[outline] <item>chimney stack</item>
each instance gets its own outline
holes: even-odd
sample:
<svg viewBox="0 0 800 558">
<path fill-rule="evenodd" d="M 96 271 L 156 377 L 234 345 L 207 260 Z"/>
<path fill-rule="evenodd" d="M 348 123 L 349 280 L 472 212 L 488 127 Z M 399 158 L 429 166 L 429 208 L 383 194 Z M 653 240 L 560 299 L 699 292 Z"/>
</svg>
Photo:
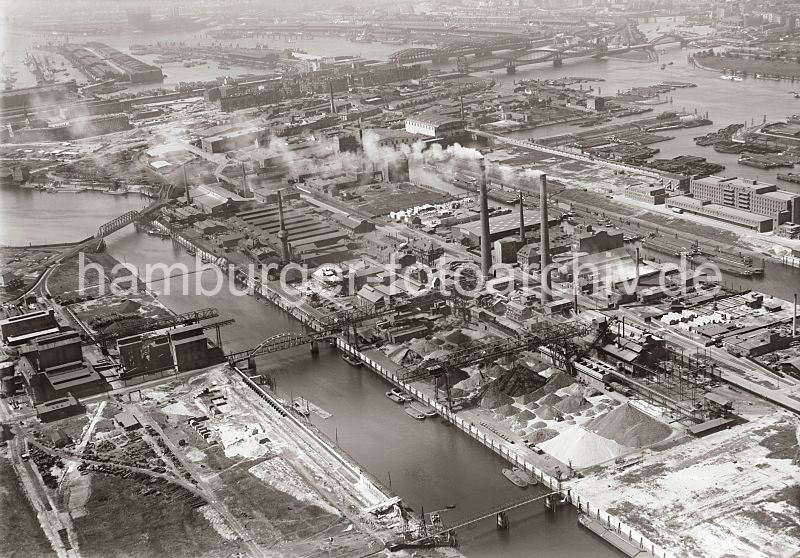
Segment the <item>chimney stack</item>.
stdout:
<svg viewBox="0 0 800 558">
<path fill-rule="evenodd" d="M 332 114 L 336 114 L 337 112 L 335 102 L 333 87 L 332 81 L 330 79 L 329 81 L 329 85 L 330 105 L 330 113 Z"/>
<path fill-rule="evenodd" d="M 550 261 L 549 252 L 549 235 L 547 199 L 547 185 L 546 174 L 540 175 L 540 224 L 541 244 L 540 248 L 541 256 L 541 286 L 542 290 L 541 295 L 542 304 L 543 306 L 551 300 L 550 291 L 551 286 L 549 268 Z"/>
<path fill-rule="evenodd" d="M 186 164 L 182 165 L 184 184 L 185 190 L 186 204 L 191 206 L 191 199 L 189 185 L 186 172 Z"/>
<path fill-rule="evenodd" d="M 486 169 L 485 159 L 480 159 L 479 164 L 479 189 L 480 216 L 481 222 L 481 269 L 484 279 L 488 279 L 490 269 L 492 265 L 490 230 L 489 218 L 488 197 Z"/>
<path fill-rule="evenodd" d="M 519 231 L 520 241 L 523 246 L 526 244 L 525 239 L 525 230 L 524 213 L 523 194 L 521 190 L 519 192 L 519 218 L 520 226 Z"/>
<path fill-rule="evenodd" d="M 279 230 L 277 235 L 280 245 L 281 264 L 285 264 L 289 262 L 290 258 L 288 240 L 288 233 L 285 228 L 281 191 L 279 189 L 277 193 L 278 200 Z"/>
<path fill-rule="evenodd" d="M 794 303 L 792 323 L 792 337 L 795 338 L 797 337 L 797 312 L 798 296 L 796 292 L 794 295 Z"/>
<path fill-rule="evenodd" d="M 241 163 L 242 179 L 241 189 L 242 191 L 242 197 L 249 197 L 249 191 L 246 178 L 246 174 L 245 163 L 243 162 Z"/>
<path fill-rule="evenodd" d="M 635 286 L 638 288 L 640 277 L 640 249 L 638 246 L 636 249 L 635 276 Z"/>
</svg>

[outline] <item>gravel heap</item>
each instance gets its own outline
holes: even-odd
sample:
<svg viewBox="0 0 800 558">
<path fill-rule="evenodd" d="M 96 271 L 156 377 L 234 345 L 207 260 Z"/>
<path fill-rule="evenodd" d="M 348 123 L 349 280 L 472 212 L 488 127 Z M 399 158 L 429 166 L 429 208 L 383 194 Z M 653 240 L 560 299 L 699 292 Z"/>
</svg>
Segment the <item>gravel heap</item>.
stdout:
<svg viewBox="0 0 800 558">
<path fill-rule="evenodd" d="M 550 393 L 540 399 L 539 402 L 542 405 L 554 405 L 560 402 L 562 399 L 561 397 L 553 393 Z"/>
<path fill-rule="evenodd" d="M 617 407 L 605 414 L 590 421 L 584 426 L 589 430 L 605 438 L 613 440 L 622 445 L 630 447 L 643 447 L 664 440 L 673 432 L 669 426 L 653 418 L 627 403 Z"/>
<path fill-rule="evenodd" d="M 480 406 L 486 409 L 494 409 L 503 406 L 503 405 L 513 403 L 513 398 L 501 392 L 499 388 L 496 384 L 492 384 L 485 392 L 481 399 Z"/>
<path fill-rule="evenodd" d="M 538 444 L 542 443 L 555 437 L 560 433 L 556 430 L 544 428 L 533 432 L 527 437 L 529 443 Z"/>
<path fill-rule="evenodd" d="M 581 395 L 570 395 L 554 405 L 555 408 L 565 413 L 574 413 L 583 411 L 591 407 L 591 404 Z"/>
<path fill-rule="evenodd" d="M 547 420 L 553 420 L 557 418 L 555 417 L 561 416 L 561 412 L 555 409 L 549 405 L 543 405 L 534 411 L 536 416 L 542 419 Z"/>
</svg>

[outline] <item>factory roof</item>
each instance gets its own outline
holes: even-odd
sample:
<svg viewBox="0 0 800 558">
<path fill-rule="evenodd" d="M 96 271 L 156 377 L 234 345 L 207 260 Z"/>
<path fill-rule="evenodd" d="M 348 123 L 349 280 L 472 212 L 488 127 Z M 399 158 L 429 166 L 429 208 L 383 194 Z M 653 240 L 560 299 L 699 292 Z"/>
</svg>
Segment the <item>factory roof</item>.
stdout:
<svg viewBox="0 0 800 558">
<path fill-rule="evenodd" d="M 65 371 L 49 372 L 45 374 L 49 382 L 54 390 L 68 390 L 84 384 L 100 382 L 102 379 L 98 373 L 86 366 L 79 366 Z"/>
<path fill-rule="evenodd" d="M 236 202 L 246 202 L 248 200 L 227 189 L 220 183 L 208 184 L 198 186 L 192 194 L 193 201 L 199 205 L 206 208 L 212 208 L 224 204 L 229 200 Z"/>
<path fill-rule="evenodd" d="M 459 119 L 434 113 L 424 113 L 419 115 L 407 116 L 406 121 L 420 122 L 437 126 L 453 123 L 458 123 L 463 122 Z"/>
<path fill-rule="evenodd" d="M 518 231 L 520 222 L 518 211 L 499 216 L 490 217 L 489 221 L 490 229 L 490 234 L 494 235 L 499 233 L 511 231 Z M 459 224 L 452 228 L 462 230 L 462 233 L 471 233 L 480 237 L 481 231 L 481 221 L 473 221 L 468 223 Z M 526 210 L 523 212 L 526 229 L 539 225 L 539 212 L 531 210 Z M 558 221 L 554 218 L 550 219 L 551 224 Z"/>
</svg>

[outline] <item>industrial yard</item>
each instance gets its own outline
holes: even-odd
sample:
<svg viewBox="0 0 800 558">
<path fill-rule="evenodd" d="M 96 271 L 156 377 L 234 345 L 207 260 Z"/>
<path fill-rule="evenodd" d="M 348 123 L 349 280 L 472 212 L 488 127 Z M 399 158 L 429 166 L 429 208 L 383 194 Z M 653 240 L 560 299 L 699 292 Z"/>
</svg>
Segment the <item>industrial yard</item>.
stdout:
<svg viewBox="0 0 800 558">
<path fill-rule="evenodd" d="M 769 51 L 740 40 L 780 46 L 774 65 L 797 58 L 794 9 L 782 6 L 657 7 L 651 21 L 614 6 L 538 8 L 503 2 L 336 9 L 294 13 L 295 7 L 175 6 L 168 4 L 90 14 L 86 5 L 31 18 L 26 5 L 8 22 L 19 42 L 0 63 L 0 159 L 6 243 L 0 250 L 0 508 L 19 507 L 0 531 L 0 554 L 11 556 L 531 556 L 789 556 L 800 547 L 800 342 L 797 301 L 800 260 L 800 197 L 790 168 L 800 162 L 800 119 L 747 112 L 800 94 L 779 88 L 762 99 L 749 79 L 779 83 L 780 76 L 746 74 L 746 66 Z M 735 61 L 716 77 L 708 60 Z M 730 57 L 697 50 L 722 46 Z"/>
</svg>

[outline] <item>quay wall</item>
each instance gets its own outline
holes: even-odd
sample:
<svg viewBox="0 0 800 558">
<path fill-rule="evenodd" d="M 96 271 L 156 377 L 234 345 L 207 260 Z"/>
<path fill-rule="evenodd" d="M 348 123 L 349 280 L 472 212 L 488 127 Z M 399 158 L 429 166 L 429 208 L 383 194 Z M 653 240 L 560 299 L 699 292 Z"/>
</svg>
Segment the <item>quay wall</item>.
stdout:
<svg viewBox="0 0 800 558">
<path fill-rule="evenodd" d="M 410 385 L 403 382 L 393 373 L 337 336 L 335 343 L 339 349 L 356 357 L 366 364 L 368 369 L 395 385 L 404 389 L 438 412 L 440 416 L 477 441 L 515 466 L 522 468 L 551 490 L 562 492 L 566 502 L 574 506 L 580 511 L 589 514 L 608 528 L 627 538 L 634 544 L 638 544 L 642 552 L 659 558 L 673 556 L 619 518 L 604 511 L 571 488 L 568 480 L 562 482 L 546 473 L 512 451 L 489 431 L 456 415 L 446 407 Z M 302 323 L 306 327 L 319 331 L 321 326 L 318 320 L 304 311 L 300 306 L 286 299 L 272 287 L 251 276 L 245 270 L 237 269 L 237 278 L 251 288 L 255 294 L 264 298 Z M 292 421 L 332 451 L 339 460 L 345 460 L 343 456 L 289 412 L 274 398 L 239 369 L 235 368 L 244 381 L 276 410 L 282 409 Z M 174 239 L 183 246 L 192 248 L 200 254 L 202 249 L 159 221 L 154 221 L 157 227 L 169 232 Z M 347 469 L 362 478 L 366 478 L 365 473 L 350 463 Z M 216 264 L 224 266 L 227 262 L 225 258 L 214 256 Z M 377 482 L 369 481 L 380 493 Z"/>
</svg>

